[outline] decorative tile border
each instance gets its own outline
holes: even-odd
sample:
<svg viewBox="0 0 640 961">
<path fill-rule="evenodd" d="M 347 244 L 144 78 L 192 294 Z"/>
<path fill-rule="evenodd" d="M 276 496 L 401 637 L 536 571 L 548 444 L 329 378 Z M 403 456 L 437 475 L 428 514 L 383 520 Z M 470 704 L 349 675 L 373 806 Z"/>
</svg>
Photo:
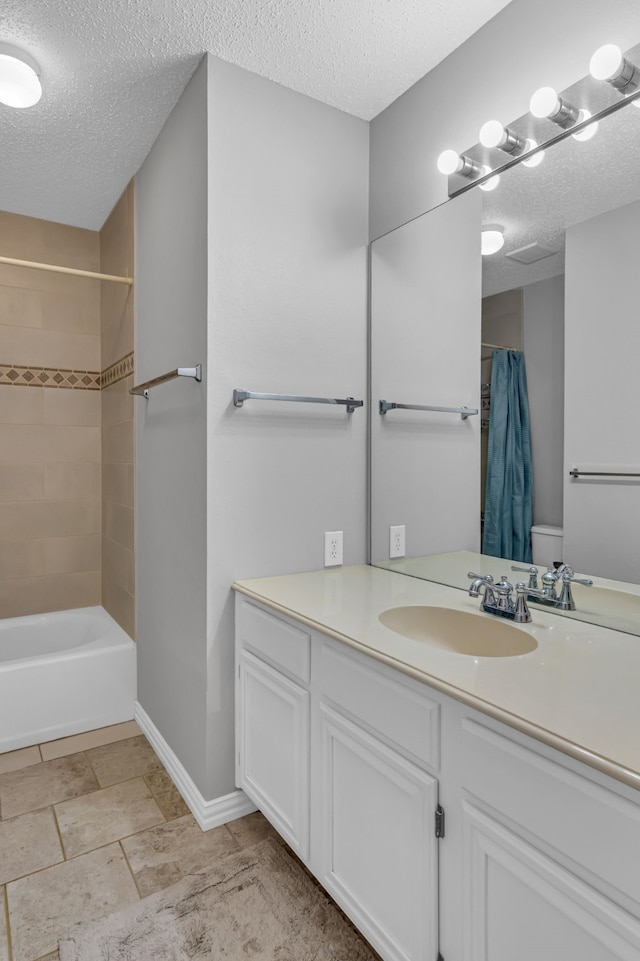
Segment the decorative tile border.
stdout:
<svg viewBox="0 0 640 961">
<path fill-rule="evenodd" d="M 100 390 L 101 373 L 96 371 L 76 370 L 36 367 L 26 367 L 15 365 L 0 365 L 0 385 L 9 385 L 60 388 L 73 389 Z"/>
<path fill-rule="evenodd" d="M 103 372 L 13 365 L 0 365 L 0 385 L 9 385 L 88 390 L 100 390 L 110 387 L 134 373 L 134 353 L 132 352 L 107 368 Z"/>
<path fill-rule="evenodd" d="M 131 352 L 104 370 L 101 375 L 100 381 L 100 385 L 102 389 L 109 387 L 134 373 L 134 353 Z"/>
</svg>

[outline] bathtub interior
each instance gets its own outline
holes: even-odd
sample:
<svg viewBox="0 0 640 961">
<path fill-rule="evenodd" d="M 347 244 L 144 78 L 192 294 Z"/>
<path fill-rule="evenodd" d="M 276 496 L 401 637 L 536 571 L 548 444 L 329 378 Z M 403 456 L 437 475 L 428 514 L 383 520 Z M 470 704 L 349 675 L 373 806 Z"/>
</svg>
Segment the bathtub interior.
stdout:
<svg viewBox="0 0 640 961">
<path fill-rule="evenodd" d="M 98 607 L 0 620 L 0 753 L 133 719 L 136 699 L 136 645 L 105 610 Z"/>
</svg>

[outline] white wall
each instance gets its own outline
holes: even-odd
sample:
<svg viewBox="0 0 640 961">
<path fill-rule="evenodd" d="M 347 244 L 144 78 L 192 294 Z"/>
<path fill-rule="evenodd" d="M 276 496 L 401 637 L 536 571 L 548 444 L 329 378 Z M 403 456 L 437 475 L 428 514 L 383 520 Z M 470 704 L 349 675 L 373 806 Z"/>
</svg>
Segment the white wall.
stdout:
<svg viewBox="0 0 640 961">
<path fill-rule="evenodd" d="M 437 155 L 448 146 L 462 151 L 477 142 L 480 125 L 493 117 L 506 123 L 527 112 L 530 95 L 539 87 L 547 84 L 563 89 L 588 73 L 589 58 L 595 49 L 605 42 L 616 42 L 625 50 L 640 40 L 640 19 L 637 0 L 612 0 L 604 5 L 600 0 L 513 0 L 499 14 L 371 122 L 371 182 L 370 227 L 372 239 L 446 200 L 447 181 L 435 168 Z"/>
<path fill-rule="evenodd" d="M 206 714 L 206 497 L 207 283 L 207 63 L 201 64 L 165 125 L 136 178 L 136 379 L 138 383 L 181 366 L 204 365 L 204 383 L 180 379 L 152 390 L 149 401 L 136 397 L 136 604 L 138 668 L 138 700 L 202 791 L 205 783 Z"/>
<path fill-rule="evenodd" d="M 533 522 L 539 524 L 563 526 L 564 398 L 564 275 L 527 285 L 523 288 L 524 316 L 524 349 L 531 422 L 531 435 L 534 499 Z"/>
<path fill-rule="evenodd" d="M 565 324 L 567 349 L 565 377 L 564 552 L 565 561 L 580 571 L 636 583 L 640 580 L 640 480 L 593 478 L 571 479 L 567 473 L 574 467 L 591 470 L 640 472 L 640 432 L 637 425 L 640 406 L 640 379 L 637 366 L 640 355 L 640 324 L 636 321 L 640 299 L 640 276 L 637 266 L 637 252 L 640 247 L 640 201 L 569 228 L 566 239 Z"/>
<path fill-rule="evenodd" d="M 366 399 L 368 184 L 368 124 L 213 57 L 207 57 L 168 121 L 138 177 L 138 374 L 153 375 L 181 364 L 206 363 L 205 385 L 175 383 L 155 391 L 139 424 L 139 625 L 142 704 L 208 801 L 234 791 L 233 680 L 233 611 L 231 585 L 235 579 L 322 568 L 324 530 L 344 530 L 344 563 L 366 561 L 366 409 L 347 414 L 344 407 L 248 401 L 242 409 L 232 407 L 232 389 Z"/>
</svg>

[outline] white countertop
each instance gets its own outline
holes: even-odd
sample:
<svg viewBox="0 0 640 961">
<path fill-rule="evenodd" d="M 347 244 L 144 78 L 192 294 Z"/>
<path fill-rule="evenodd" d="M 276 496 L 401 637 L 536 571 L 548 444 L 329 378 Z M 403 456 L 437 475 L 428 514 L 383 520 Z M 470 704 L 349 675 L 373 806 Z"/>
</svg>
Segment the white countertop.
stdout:
<svg viewBox="0 0 640 961">
<path fill-rule="evenodd" d="M 499 619 L 479 611 L 479 602 L 464 591 L 365 565 L 242 581 L 233 584 L 236 590 L 372 656 L 425 683 L 633 787 L 640 790 L 640 637 L 532 609 L 533 623 L 513 626 L 534 636 L 539 646 L 529 654 L 513 657 L 477 657 L 453 653 L 394 632 L 380 624 L 378 615 L 389 608 L 407 605 L 434 605 L 472 612 L 481 618 Z"/>
</svg>

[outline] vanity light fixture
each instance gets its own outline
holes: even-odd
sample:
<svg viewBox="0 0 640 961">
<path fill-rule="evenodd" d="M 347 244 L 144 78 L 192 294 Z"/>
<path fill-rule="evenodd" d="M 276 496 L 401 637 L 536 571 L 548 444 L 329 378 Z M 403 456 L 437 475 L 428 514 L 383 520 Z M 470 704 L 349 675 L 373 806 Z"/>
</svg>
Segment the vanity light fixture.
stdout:
<svg viewBox="0 0 640 961">
<path fill-rule="evenodd" d="M 459 174 L 466 177 L 476 177 L 481 175 L 481 168 L 477 163 L 467 156 L 458 154 L 455 150 L 447 149 L 440 154 L 437 161 L 437 167 L 440 173 L 447 175 Z"/>
<path fill-rule="evenodd" d="M 40 68 L 34 59 L 24 52 L 4 43 L 0 43 L 0 103 L 15 108 L 26 108 L 34 105 L 41 99 L 42 89 L 39 78 Z"/>
<path fill-rule="evenodd" d="M 488 224 L 482 228 L 481 237 L 481 252 L 482 256 L 487 256 L 497 252 L 504 246 L 504 229 L 501 225 L 493 224 Z"/>
<path fill-rule="evenodd" d="M 580 110 L 568 102 L 559 97 L 554 88 L 546 86 L 538 89 L 532 96 L 530 100 L 530 111 L 533 116 L 539 119 L 548 119 L 564 129 L 567 129 L 579 121 Z"/>
<path fill-rule="evenodd" d="M 513 131 L 506 127 L 497 120 L 489 120 L 481 128 L 479 134 L 479 140 L 482 145 L 487 148 L 498 148 L 505 152 L 517 156 L 526 150 L 526 141 L 520 137 Z"/>
<path fill-rule="evenodd" d="M 622 94 L 629 94 L 635 92 L 640 86 L 640 69 L 626 59 L 617 45 L 613 44 L 606 44 L 597 49 L 590 60 L 590 74 L 594 79 L 606 81 Z M 640 100 L 632 100 L 634 107 L 640 107 Z"/>
</svg>

